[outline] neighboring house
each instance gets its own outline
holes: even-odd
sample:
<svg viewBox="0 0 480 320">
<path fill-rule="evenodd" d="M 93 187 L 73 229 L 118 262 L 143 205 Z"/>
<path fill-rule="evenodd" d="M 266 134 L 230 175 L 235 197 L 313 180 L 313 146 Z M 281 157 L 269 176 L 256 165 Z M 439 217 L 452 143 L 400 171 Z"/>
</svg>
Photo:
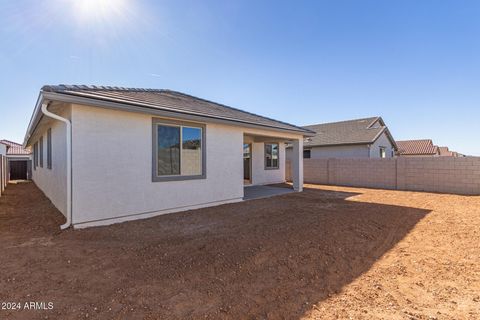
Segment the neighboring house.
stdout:
<svg viewBox="0 0 480 320">
<path fill-rule="evenodd" d="M 456 152 L 450 151 L 448 147 L 438 147 L 439 155 L 439 156 L 444 157 L 455 157 L 459 155 Z"/>
<path fill-rule="evenodd" d="M 34 149 L 33 181 L 66 217 L 68 221 L 61 227 L 87 227 L 143 218 L 161 214 L 242 201 L 245 184 L 260 185 L 285 182 L 285 143 L 293 143 L 296 156 L 292 162 L 293 187 L 297 191 L 303 191 L 303 167 L 302 154 L 304 137 L 314 134 L 306 129 L 178 92 L 166 90 L 59 85 L 42 87 L 23 144 Z"/>
<path fill-rule="evenodd" d="M 359 119 L 345 121 L 304 126 L 304 128 L 315 132 L 316 134 L 312 137 L 306 138 L 304 142 L 304 158 L 389 158 L 394 157 L 396 148 L 396 143 L 381 117 L 373 117 L 369 118 Z"/>
<path fill-rule="evenodd" d="M 439 156 L 444 157 L 465 157 L 465 155 L 459 153 L 454 151 L 450 151 L 448 147 L 438 147 L 439 152 Z"/>
<path fill-rule="evenodd" d="M 397 141 L 398 151 L 398 156 L 403 157 L 436 157 L 440 155 L 440 152 L 438 147 L 434 145 L 431 139 L 421 139 L 417 140 L 411 140 Z"/>
<path fill-rule="evenodd" d="M 6 156 L 8 146 L 0 140 L 0 155 L 5 156 Z"/>
<path fill-rule="evenodd" d="M 7 180 L 24 180 L 31 179 L 31 151 L 27 148 L 25 148 L 20 144 L 5 139 L 0 141 L 1 144 L 7 147 L 6 151 L 7 165 Z"/>
</svg>

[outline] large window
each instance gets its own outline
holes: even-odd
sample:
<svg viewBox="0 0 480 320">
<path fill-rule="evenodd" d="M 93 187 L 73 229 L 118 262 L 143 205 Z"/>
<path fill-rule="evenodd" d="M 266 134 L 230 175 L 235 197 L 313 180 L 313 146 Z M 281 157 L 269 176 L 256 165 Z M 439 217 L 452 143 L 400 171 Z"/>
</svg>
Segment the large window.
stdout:
<svg viewBox="0 0 480 320">
<path fill-rule="evenodd" d="M 265 169 L 278 169 L 279 167 L 279 144 L 277 143 L 265 143 Z"/>
<path fill-rule="evenodd" d="M 158 119 L 153 119 L 153 181 L 164 181 L 194 179 L 205 178 L 205 126 L 197 124 Z"/>
</svg>

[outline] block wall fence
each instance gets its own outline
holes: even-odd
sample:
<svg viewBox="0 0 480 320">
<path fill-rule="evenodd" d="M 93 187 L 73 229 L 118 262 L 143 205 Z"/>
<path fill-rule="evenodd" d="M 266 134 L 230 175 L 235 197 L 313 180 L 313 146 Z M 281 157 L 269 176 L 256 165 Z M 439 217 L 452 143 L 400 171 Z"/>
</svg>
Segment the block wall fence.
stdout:
<svg viewBox="0 0 480 320">
<path fill-rule="evenodd" d="M 466 157 L 458 158 L 450 157 L 420 158 L 411 158 L 373 159 L 304 159 L 304 182 L 309 183 L 344 186 L 367 187 L 400 190 L 422 191 L 471 195 L 480 195 L 480 157 Z M 287 160 L 286 171 L 287 182 L 291 180 L 290 162 Z"/>
</svg>

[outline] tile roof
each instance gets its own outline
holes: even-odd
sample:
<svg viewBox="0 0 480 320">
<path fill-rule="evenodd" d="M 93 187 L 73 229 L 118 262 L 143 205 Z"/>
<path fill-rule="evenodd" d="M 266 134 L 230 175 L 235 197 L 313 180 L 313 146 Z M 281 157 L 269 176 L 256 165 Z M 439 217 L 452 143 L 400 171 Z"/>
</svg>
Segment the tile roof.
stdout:
<svg viewBox="0 0 480 320">
<path fill-rule="evenodd" d="M 3 139 L 5 140 L 0 140 L 0 143 L 7 145 L 7 155 L 27 155 L 31 154 L 30 148 L 24 149 L 22 145 L 8 140 Z"/>
<path fill-rule="evenodd" d="M 369 118 L 365 118 L 345 121 L 304 126 L 304 128 L 317 132 L 315 136 L 305 139 L 304 146 L 308 147 L 319 146 L 344 145 L 359 144 L 371 144 L 377 139 L 382 132 L 386 131 L 393 145 L 396 145 L 381 117 L 371 117 Z"/>
<path fill-rule="evenodd" d="M 98 86 L 72 85 L 48 85 L 41 88 L 43 92 L 52 92 L 87 98 L 91 98 L 105 101 L 116 102 L 150 108 L 187 114 L 251 124 L 286 130 L 301 132 L 307 134 L 313 134 L 301 127 L 255 114 L 207 100 L 171 90 L 163 89 L 127 88 L 120 87 Z"/>
<path fill-rule="evenodd" d="M 411 140 L 397 141 L 398 151 L 399 155 L 433 155 L 438 154 L 438 147 L 434 145 L 431 139 L 422 139 L 418 140 Z"/>
<path fill-rule="evenodd" d="M 450 151 L 448 147 L 438 147 L 439 155 L 442 156 L 454 156 L 454 154 L 455 152 Z"/>
</svg>

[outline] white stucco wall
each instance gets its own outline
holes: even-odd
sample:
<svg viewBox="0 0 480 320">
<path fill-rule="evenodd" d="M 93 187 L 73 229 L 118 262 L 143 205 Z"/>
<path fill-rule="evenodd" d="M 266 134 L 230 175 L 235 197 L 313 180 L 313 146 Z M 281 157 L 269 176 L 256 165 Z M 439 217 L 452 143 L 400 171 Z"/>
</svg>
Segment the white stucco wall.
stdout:
<svg viewBox="0 0 480 320">
<path fill-rule="evenodd" d="M 167 213 L 239 201 L 243 198 L 244 187 L 243 174 L 243 143 L 246 135 L 272 137 L 271 142 L 279 140 L 280 146 L 280 168 L 276 170 L 264 170 L 264 143 L 255 143 L 253 153 L 253 175 L 255 184 L 275 183 L 285 181 L 285 146 L 281 140 L 304 139 L 300 134 L 280 133 L 273 130 L 256 129 L 212 123 L 206 123 L 206 179 L 160 182 L 152 182 L 152 115 L 77 105 L 55 109 L 56 113 L 72 121 L 72 222 L 75 227 L 86 227 L 142 218 Z M 31 147 L 43 135 L 44 143 L 44 166 L 33 170 L 33 180 L 58 209 L 65 215 L 67 206 L 66 199 L 66 137 L 64 123 L 45 118 L 40 123 L 31 140 Z M 47 168 L 47 131 L 50 127 L 52 131 L 52 170 Z"/>
<path fill-rule="evenodd" d="M 279 183 L 285 182 L 285 143 L 282 141 L 271 141 L 279 143 L 279 169 L 265 169 L 265 143 L 263 142 L 252 143 L 252 185 L 261 185 Z"/>
<path fill-rule="evenodd" d="M 66 128 L 64 123 L 46 118 L 45 117 L 39 125 L 34 137 L 32 137 L 31 145 L 38 141 L 41 136 L 43 136 L 43 168 L 38 166 L 34 170 L 33 159 L 33 155 L 31 155 L 32 161 L 32 179 L 35 183 L 51 201 L 54 205 L 62 214 L 66 215 L 67 207 L 67 181 L 66 158 Z M 47 129 L 51 127 L 52 143 L 52 169 L 47 168 Z M 71 106 L 65 106 L 58 114 L 63 117 L 70 118 Z"/>
<path fill-rule="evenodd" d="M 380 147 L 386 147 L 386 158 L 391 158 L 394 148 L 392 144 L 385 133 L 382 133 L 376 141 L 371 145 L 353 145 L 331 146 L 305 148 L 311 150 L 311 158 L 314 159 L 341 158 L 380 158 Z M 292 148 L 288 148 L 286 151 L 286 158 L 291 159 Z"/>
<path fill-rule="evenodd" d="M 152 115 L 74 105 L 72 114 L 73 122 L 73 224 L 144 214 L 158 214 L 192 207 L 205 206 L 225 202 L 240 201 L 243 197 L 243 131 L 239 128 L 216 124 L 206 124 L 206 179 L 162 182 L 152 182 Z"/>
<path fill-rule="evenodd" d="M 369 150 L 367 145 L 351 145 L 349 146 L 342 146 L 320 147 L 315 147 L 311 148 L 311 158 L 315 159 L 328 158 L 369 158 Z"/>
<path fill-rule="evenodd" d="M 379 136 L 379 138 L 371 145 L 370 150 L 370 158 L 380 158 L 380 147 L 385 147 L 386 149 L 386 158 L 392 158 L 392 152 L 394 149 L 392 144 L 385 132 Z"/>
</svg>

